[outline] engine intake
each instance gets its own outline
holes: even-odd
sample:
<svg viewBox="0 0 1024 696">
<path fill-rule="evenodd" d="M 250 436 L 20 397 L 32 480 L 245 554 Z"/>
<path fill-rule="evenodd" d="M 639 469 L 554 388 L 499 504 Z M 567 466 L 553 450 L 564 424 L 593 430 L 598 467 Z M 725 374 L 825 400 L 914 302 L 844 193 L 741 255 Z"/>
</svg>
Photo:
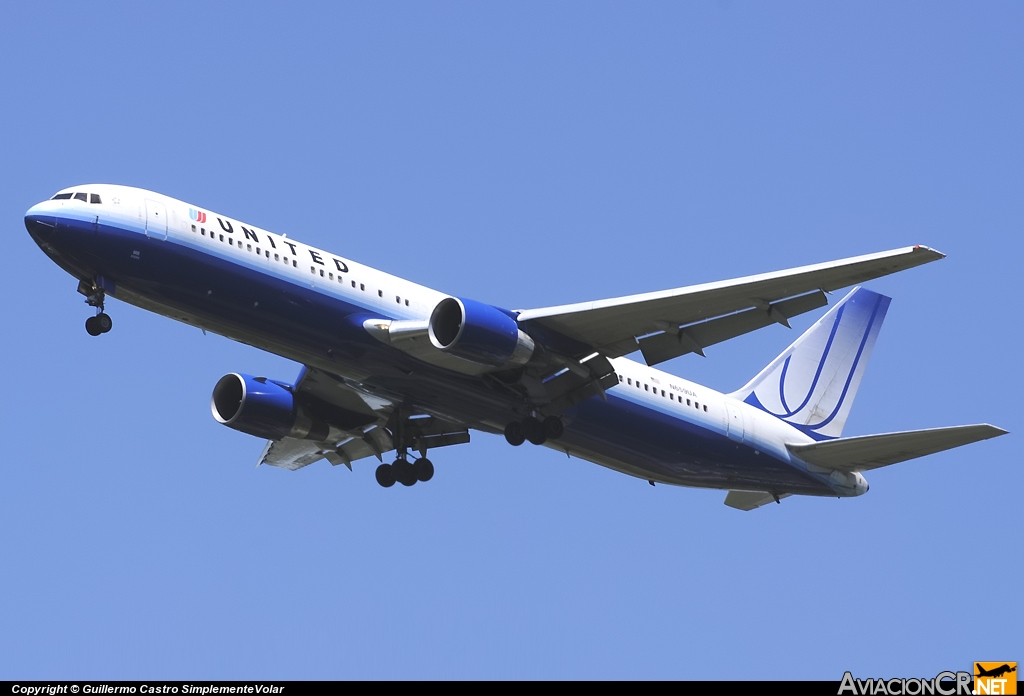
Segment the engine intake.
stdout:
<svg viewBox="0 0 1024 696">
<path fill-rule="evenodd" d="M 496 367 L 510 367 L 523 365 L 528 362 L 534 351 L 534 341 L 520 329 L 515 319 L 493 306 L 467 299 L 450 297 L 442 300 L 435 306 L 428 323 L 428 332 L 431 343 L 437 349 L 476 363 Z"/>
</svg>

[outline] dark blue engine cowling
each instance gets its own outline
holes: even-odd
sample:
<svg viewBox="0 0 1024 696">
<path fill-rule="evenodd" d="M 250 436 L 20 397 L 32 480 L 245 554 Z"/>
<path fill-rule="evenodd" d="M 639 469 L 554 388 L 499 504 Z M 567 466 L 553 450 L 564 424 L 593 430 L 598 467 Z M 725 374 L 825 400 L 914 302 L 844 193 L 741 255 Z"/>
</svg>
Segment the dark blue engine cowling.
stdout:
<svg viewBox="0 0 1024 696">
<path fill-rule="evenodd" d="M 211 400 L 211 409 L 216 420 L 229 427 L 254 436 L 274 440 L 278 440 L 291 434 L 295 426 L 299 411 L 292 392 L 280 384 L 266 379 L 235 373 L 231 373 L 221 378 L 214 388 Z"/>
<path fill-rule="evenodd" d="M 533 352 L 534 344 L 530 337 L 521 331 L 513 318 L 495 307 L 469 299 L 448 297 L 439 302 L 432 312 L 429 322 L 429 338 L 435 347 L 458 357 L 483 365 L 502 367 L 526 364 Z"/>
</svg>

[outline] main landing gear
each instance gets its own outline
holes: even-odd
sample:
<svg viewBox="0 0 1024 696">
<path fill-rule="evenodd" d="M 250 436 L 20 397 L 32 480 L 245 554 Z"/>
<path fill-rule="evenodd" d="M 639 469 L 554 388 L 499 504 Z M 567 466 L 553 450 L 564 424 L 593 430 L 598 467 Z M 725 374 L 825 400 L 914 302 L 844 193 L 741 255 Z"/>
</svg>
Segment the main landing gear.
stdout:
<svg viewBox="0 0 1024 696">
<path fill-rule="evenodd" d="M 87 319 L 85 325 L 87 333 L 92 336 L 97 336 L 109 332 L 112 327 L 112 319 L 104 311 L 104 305 L 105 295 L 104 290 L 94 283 L 90 285 L 83 281 L 79 285 L 78 291 L 86 297 L 86 302 L 89 306 L 94 307 L 98 310 L 96 315 Z"/>
<path fill-rule="evenodd" d="M 518 446 L 528 440 L 535 445 L 542 445 L 548 440 L 555 440 L 561 437 L 564 431 L 564 426 L 561 419 L 555 416 L 549 416 L 541 420 L 532 416 L 520 421 L 514 421 L 505 426 L 504 435 L 508 443 L 514 446 Z"/>
<path fill-rule="evenodd" d="M 427 482 L 434 476 L 434 467 L 431 461 L 423 456 L 411 463 L 405 458 L 401 456 L 392 464 L 382 464 L 377 467 L 375 474 L 377 482 L 383 487 L 387 488 L 392 486 L 397 482 L 407 487 L 413 485 L 417 482 Z"/>
<path fill-rule="evenodd" d="M 389 425 L 397 454 L 397 458 L 393 464 L 383 463 L 376 468 L 375 477 L 380 486 L 387 488 L 392 487 L 396 482 L 408 487 L 418 482 L 426 482 L 432 479 L 434 472 L 434 464 L 426 457 L 427 449 L 425 445 L 419 449 L 420 457 L 410 464 L 408 452 L 414 441 L 414 433 L 409 433 L 408 424 L 409 410 L 404 407 L 398 407 L 393 414 Z"/>
</svg>

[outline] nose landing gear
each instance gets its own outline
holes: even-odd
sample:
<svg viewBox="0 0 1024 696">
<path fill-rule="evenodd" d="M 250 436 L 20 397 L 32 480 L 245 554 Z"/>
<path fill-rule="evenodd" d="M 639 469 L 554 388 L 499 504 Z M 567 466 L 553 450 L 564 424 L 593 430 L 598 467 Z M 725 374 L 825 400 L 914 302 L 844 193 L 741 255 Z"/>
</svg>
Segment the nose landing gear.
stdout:
<svg viewBox="0 0 1024 696">
<path fill-rule="evenodd" d="M 85 295 L 88 306 L 97 308 L 98 312 L 95 316 L 88 318 L 85 323 L 86 332 L 93 337 L 109 332 L 112 327 L 112 319 L 104 311 L 105 291 L 95 282 L 91 284 L 81 281 L 78 288 L 78 292 Z"/>
<path fill-rule="evenodd" d="M 101 312 L 96 315 L 87 319 L 85 323 L 86 330 L 89 335 L 94 336 L 109 332 L 112 327 L 112 319 L 106 314 Z"/>
</svg>

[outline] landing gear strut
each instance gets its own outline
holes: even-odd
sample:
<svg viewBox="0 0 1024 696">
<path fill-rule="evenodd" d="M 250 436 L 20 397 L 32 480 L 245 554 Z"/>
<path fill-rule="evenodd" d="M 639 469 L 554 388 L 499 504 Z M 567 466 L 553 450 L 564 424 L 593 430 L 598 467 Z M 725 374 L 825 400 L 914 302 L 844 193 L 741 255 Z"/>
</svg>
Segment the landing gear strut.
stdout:
<svg viewBox="0 0 1024 696">
<path fill-rule="evenodd" d="M 112 319 L 104 311 L 105 291 L 94 282 L 90 285 L 83 281 L 79 283 L 78 291 L 85 296 L 87 305 L 97 308 L 97 314 L 87 319 L 85 323 L 86 332 L 93 337 L 109 332 L 112 327 Z"/>
<path fill-rule="evenodd" d="M 388 488 L 393 486 L 396 482 L 408 487 L 413 485 L 417 482 L 425 482 L 431 480 L 434 474 L 434 466 L 430 460 L 426 458 L 426 447 L 420 450 L 421 457 L 410 463 L 408 457 L 408 442 L 406 430 L 406 418 L 407 414 L 403 408 L 398 408 L 392 416 L 391 428 L 393 440 L 396 446 L 397 458 L 392 464 L 382 464 L 377 467 L 375 474 L 377 482 L 383 487 Z"/>
<path fill-rule="evenodd" d="M 542 445 L 548 440 L 554 440 L 560 438 L 564 432 L 564 426 L 562 420 L 556 416 L 549 416 L 541 420 L 532 416 L 520 421 L 514 421 L 505 426 L 504 434 L 508 443 L 514 446 L 518 446 L 528 440 L 535 445 Z"/>
</svg>

